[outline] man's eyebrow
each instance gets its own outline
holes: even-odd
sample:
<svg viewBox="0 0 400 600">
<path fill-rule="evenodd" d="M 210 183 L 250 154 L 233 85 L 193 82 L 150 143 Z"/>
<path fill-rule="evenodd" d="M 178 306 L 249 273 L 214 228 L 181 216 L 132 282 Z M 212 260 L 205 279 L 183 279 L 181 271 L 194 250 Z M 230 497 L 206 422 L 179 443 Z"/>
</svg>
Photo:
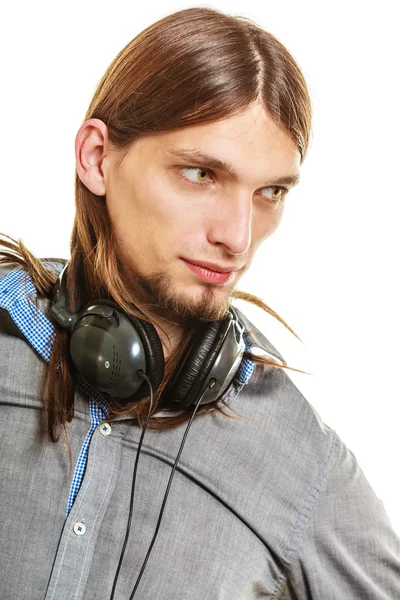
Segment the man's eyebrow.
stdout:
<svg viewBox="0 0 400 600">
<path fill-rule="evenodd" d="M 227 173 L 236 181 L 240 179 L 239 175 L 231 164 L 221 160 L 195 148 L 170 146 L 164 149 L 164 156 L 177 159 L 183 159 L 198 164 L 198 163 L 212 169 L 218 169 Z M 296 173 L 292 174 L 271 180 L 264 185 L 267 186 L 277 184 L 286 184 L 294 186 L 300 182 L 300 174 Z"/>
</svg>

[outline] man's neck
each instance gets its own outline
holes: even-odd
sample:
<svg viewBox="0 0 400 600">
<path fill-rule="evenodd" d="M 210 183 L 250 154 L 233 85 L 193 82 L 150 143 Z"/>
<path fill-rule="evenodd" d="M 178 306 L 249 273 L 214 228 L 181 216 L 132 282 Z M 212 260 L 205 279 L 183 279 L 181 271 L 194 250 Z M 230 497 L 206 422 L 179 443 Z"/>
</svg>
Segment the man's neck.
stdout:
<svg viewBox="0 0 400 600">
<path fill-rule="evenodd" d="M 159 336 L 161 341 L 165 360 L 172 354 L 173 354 L 177 347 L 192 330 L 193 332 L 194 323 L 193 321 L 189 321 L 182 323 L 177 323 L 165 318 L 158 316 L 148 315 Z"/>
</svg>

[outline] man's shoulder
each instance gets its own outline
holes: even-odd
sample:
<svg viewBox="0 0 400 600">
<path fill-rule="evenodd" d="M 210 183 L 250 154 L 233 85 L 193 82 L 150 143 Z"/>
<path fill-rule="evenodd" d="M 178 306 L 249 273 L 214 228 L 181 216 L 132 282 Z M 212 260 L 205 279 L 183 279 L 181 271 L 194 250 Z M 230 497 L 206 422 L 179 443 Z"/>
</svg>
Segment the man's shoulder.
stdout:
<svg viewBox="0 0 400 600">
<path fill-rule="evenodd" d="M 317 456 L 321 457 L 328 455 L 335 437 L 335 431 L 324 422 L 316 408 L 306 397 L 290 376 L 290 371 L 275 367 L 269 370 L 256 367 L 255 372 L 246 387 L 245 394 L 240 395 L 242 401 L 246 398 L 255 411 L 254 417 L 260 418 L 260 425 L 265 434 L 264 441 L 259 440 L 262 445 L 267 437 L 270 445 L 276 449 L 280 448 L 281 455 L 287 457 L 288 461 L 293 465 L 297 462 L 304 465 L 309 458 L 312 462 Z M 240 401 L 235 405 L 239 407 Z"/>
<path fill-rule="evenodd" d="M 259 404 L 261 411 L 266 412 L 269 430 L 275 423 L 283 436 L 285 428 L 294 435 L 297 431 L 299 436 L 298 444 L 310 442 L 310 434 L 312 430 L 324 442 L 325 436 L 332 437 L 333 431 L 323 422 L 316 409 L 300 390 L 290 376 L 290 369 L 284 368 L 289 366 L 281 353 L 258 327 L 253 324 L 246 315 L 235 307 L 241 322 L 249 333 L 247 338 L 251 347 L 256 350 L 256 354 L 264 356 L 279 363 L 282 367 L 269 367 L 265 368 L 261 365 L 256 365 L 255 371 L 245 389 L 253 405 Z M 240 396 L 243 401 L 244 393 Z"/>
<path fill-rule="evenodd" d="M 267 462 L 272 461 L 270 465 L 272 471 L 280 463 L 282 468 L 282 478 L 294 481 L 302 480 L 306 481 L 319 471 L 320 466 L 326 463 L 326 470 L 338 451 L 337 446 L 340 442 L 334 430 L 324 422 L 319 413 L 290 376 L 290 370 L 282 355 L 260 330 L 240 312 L 239 318 L 251 332 L 249 337 L 250 345 L 263 350 L 262 354 L 281 364 L 282 367 L 265 367 L 257 363 L 250 379 L 230 405 L 235 410 L 245 418 L 250 417 L 254 422 L 253 448 L 255 453 L 260 453 Z"/>
</svg>

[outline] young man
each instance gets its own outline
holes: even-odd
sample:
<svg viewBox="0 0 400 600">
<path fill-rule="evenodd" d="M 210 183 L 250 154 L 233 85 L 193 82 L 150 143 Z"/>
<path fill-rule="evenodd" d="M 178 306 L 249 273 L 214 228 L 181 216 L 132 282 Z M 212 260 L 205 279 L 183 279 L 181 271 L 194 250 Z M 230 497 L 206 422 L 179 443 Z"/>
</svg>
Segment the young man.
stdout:
<svg viewBox="0 0 400 600">
<path fill-rule="evenodd" d="M 149 31 L 156 40 L 172 23 L 179 28 L 166 46 L 165 90 L 155 89 L 147 74 L 157 71 L 140 44 L 153 44 L 150 33 L 123 51 L 105 77 L 76 137 L 77 207 L 69 264 L 54 260 L 35 261 L 26 251 L 19 265 L 5 263 L 0 269 L 2 430 L 2 489 L 1 493 L 2 553 L 1 598 L 40 600 L 127 598 L 156 599 L 250 599 L 260 598 L 382 600 L 400 597 L 400 544 L 380 503 L 352 454 L 334 431 L 325 425 L 288 376 L 282 355 L 230 300 L 261 243 L 276 230 L 283 215 L 284 197 L 298 180 L 304 152 L 291 123 L 278 120 L 259 88 L 261 74 L 251 52 L 242 36 L 245 25 L 208 9 L 192 9 L 174 14 Z M 233 34 L 228 83 L 236 78 L 252 99 L 230 113 L 224 105 L 218 119 L 206 101 L 221 105 L 218 86 L 227 67 L 214 63 L 205 90 L 203 120 L 188 123 L 175 117 L 186 113 L 177 105 L 186 89 L 186 109 L 203 106 L 196 90 L 192 99 L 185 74 L 193 73 L 193 64 L 179 62 L 179 75 L 174 71 L 181 27 L 203 55 L 209 46 L 201 42 L 214 35 L 224 53 Z M 197 410 L 208 394 L 217 406 L 229 404 L 244 420 L 226 419 L 217 411 Z M 58 385 L 43 406 L 41 376 L 46 361 Z M 151 99 L 155 124 L 164 112 L 165 125 L 149 129 L 143 116 Z M 58 424 L 68 435 L 72 472 L 64 445 L 54 443 Z M 154 393 L 153 428 L 143 428 L 144 408 L 151 411 Z M 254 98 L 246 78 L 253 68 L 258 76 L 250 80 L 261 96 Z M 263 348 L 265 360 L 249 359 L 251 348 Z M 292 85 L 299 100 L 305 89 L 293 83 L 300 73 L 293 69 Z M 183 450 L 185 421 L 196 412 Z M 47 415 L 50 442 L 42 433 L 43 414 Z M 122 372 L 133 374 L 118 387 Z M 57 296 L 50 293 L 60 273 Z M 286 69 L 294 67 L 286 54 Z M 162 389 L 165 372 L 170 380 Z"/>
</svg>

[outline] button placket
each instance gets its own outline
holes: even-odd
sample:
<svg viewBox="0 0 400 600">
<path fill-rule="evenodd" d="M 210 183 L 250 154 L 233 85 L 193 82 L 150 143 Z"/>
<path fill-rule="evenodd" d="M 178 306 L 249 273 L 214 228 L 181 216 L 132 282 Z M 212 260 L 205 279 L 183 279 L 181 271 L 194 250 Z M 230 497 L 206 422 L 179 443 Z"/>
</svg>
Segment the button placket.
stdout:
<svg viewBox="0 0 400 600">
<path fill-rule="evenodd" d="M 61 537 L 54 565 L 45 600 L 55 600 L 62 597 L 68 592 L 68 597 L 77 600 L 84 600 L 85 588 L 103 517 L 107 509 L 116 482 L 121 455 L 121 441 L 119 436 L 110 436 L 111 426 L 107 423 L 106 431 L 101 435 L 97 434 L 106 423 L 100 423 L 97 427 L 91 440 L 85 474 L 80 490 L 67 518 L 67 525 Z M 71 572 L 76 574 L 75 578 L 70 577 Z M 104 434 L 109 437 L 105 439 Z"/>
</svg>

